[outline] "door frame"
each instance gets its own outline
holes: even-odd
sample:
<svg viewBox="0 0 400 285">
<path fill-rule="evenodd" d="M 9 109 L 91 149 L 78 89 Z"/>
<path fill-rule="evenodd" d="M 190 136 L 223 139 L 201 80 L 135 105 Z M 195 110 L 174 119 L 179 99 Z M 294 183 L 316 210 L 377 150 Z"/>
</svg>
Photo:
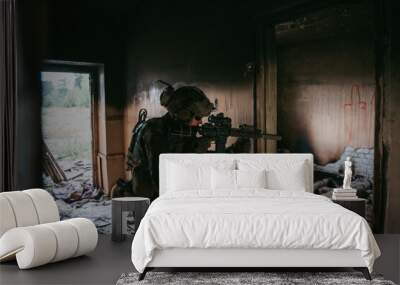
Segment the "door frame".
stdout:
<svg viewBox="0 0 400 285">
<path fill-rule="evenodd" d="M 255 43 L 255 55 L 256 71 L 253 96 L 255 113 L 254 118 L 255 125 L 265 131 L 277 130 L 277 66 L 275 36 L 274 28 L 277 24 L 291 20 L 314 12 L 341 4 L 358 3 L 367 1 L 374 11 L 374 35 L 375 73 L 375 112 L 374 145 L 374 212 L 373 229 L 375 233 L 383 233 L 388 189 L 384 175 L 388 160 L 387 147 L 384 141 L 383 118 L 385 93 L 387 93 L 387 82 L 390 72 L 387 67 L 387 62 L 389 58 L 389 53 L 387 45 L 388 32 L 386 27 L 385 16 L 387 12 L 385 2 L 380 0 L 328 0 L 324 1 L 312 0 L 300 0 L 293 4 L 287 5 L 268 12 L 255 15 L 256 34 Z M 258 152 L 276 152 L 276 147 L 258 142 L 254 149 Z M 267 52 L 265 49 L 272 46 Z"/>
<path fill-rule="evenodd" d="M 45 60 L 42 65 L 40 72 L 59 72 L 82 73 L 89 73 L 89 79 L 91 98 L 91 118 L 92 140 L 92 182 L 95 187 L 100 187 L 102 181 L 98 174 L 100 173 L 97 157 L 99 152 L 100 139 L 99 132 L 99 101 L 101 88 L 105 85 L 101 83 L 101 74 L 104 73 L 104 68 L 103 64 L 96 63 L 78 62 L 54 60 Z"/>
</svg>

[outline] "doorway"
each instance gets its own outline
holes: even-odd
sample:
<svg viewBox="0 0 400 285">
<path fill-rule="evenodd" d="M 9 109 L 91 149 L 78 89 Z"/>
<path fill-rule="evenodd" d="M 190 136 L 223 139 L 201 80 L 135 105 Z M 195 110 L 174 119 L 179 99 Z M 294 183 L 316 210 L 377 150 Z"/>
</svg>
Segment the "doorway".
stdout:
<svg viewBox="0 0 400 285">
<path fill-rule="evenodd" d="M 101 233 L 111 233 L 111 202 L 104 194 L 101 184 L 101 177 L 98 165 L 100 140 L 99 139 L 99 90 L 104 94 L 103 87 L 104 69 L 102 64 L 53 61 L 47 61 L 41 71 L 42 97 L 42 130 L 43 156 L 42 161 L 43 169 L 42 178 L 43 186 L 55 199 L 62 219 L 81 217 L 87 218 L 93 221 Z"/>
<path fill-rule="evenodd" d="M 47 156 L 44 165 L 44 187 L 63 181 L 68 181 L 71 183 L 79 183 L 84 189 L 93 187 L 93 152 L 92 147 L 93 143 L 92 120 L 91 116 L 92 112 L 90 77 L 90 73 L 47 71 L 41 72 L 42 92 L 42 122 L 43 144 L 44 152 Z"/>
<path fill-rule="evenodd" d="M 85 198 L 98 198 L 102 195 L 102 190 L 98 187 L 96 171 L 97 167 L 96 160 L 97 147 L 98 143 L 96 137 L 97 130 L 96 125 L 97 77 L 95 71 L 84 66 L 80 66 L 64 64 L 46 64 L 41 73 L 42 93 L 42 107 L 41 112 L 43 144 L 43 186 L 52 193 L 54 197 L 67 203 L 72 204 Z"/>
<path fill-rule="evenodd" d="M 303 9 L 290 9 L 282 11 L 271 17 L 262 26 L 259 49 L 261 56 L 260 65 L 265 67 L 258 81 L 260 102 L 265 102 L 264 115 L 266 129 L 271 122 L 282 139 L 271 152 L 304 153 L 314 153 L 314 193 L 331 197 L 334 188 L 342 187 L 345 158 L 350 156 L 353 163 L 353 176 L 352 187 L 357 189 L 358 197 L 367 199 L 367 219 L 371 224 L 375 222 L 374 212 L 375 180 L 374 182 L 376 111 L 376 103 L 377 97 L 375 31 L 373 2 L 369 0 L 351 1 L 332 1 L 331 3 L 310 5 Z"/>
</svg>

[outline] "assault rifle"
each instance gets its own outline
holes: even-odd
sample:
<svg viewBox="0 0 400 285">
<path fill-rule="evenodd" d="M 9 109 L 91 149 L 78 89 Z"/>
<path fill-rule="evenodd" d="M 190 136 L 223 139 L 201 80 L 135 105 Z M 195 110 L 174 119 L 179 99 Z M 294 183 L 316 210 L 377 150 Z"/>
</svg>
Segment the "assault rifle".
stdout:
<svg viewBox="0 0 400 285">
<path fill-rule="evenodd" d="M 239 128 L 232 128 L 232 121 L 230 117 L 225 117 L 223 113 L 219 113 L 216 115 L 210 115 L 207 122 L 198 127 L 188 127 L 182 128 L 178 130 L 173 131 L 172 135 L 183 136 L 198 136 L 209 138 L 214 141 L 216 146 L 215 151 L 217 153 L 225 153 L 227 138 L 230 137 L 235 137 L 249 139 L 257 139 L 280 140 L 282 136 L 270 134 L 261 133 L 263 132 L 259 129 L 258 129 L 253 126 L 245 124 L 240 125 Z"/>
</svg>

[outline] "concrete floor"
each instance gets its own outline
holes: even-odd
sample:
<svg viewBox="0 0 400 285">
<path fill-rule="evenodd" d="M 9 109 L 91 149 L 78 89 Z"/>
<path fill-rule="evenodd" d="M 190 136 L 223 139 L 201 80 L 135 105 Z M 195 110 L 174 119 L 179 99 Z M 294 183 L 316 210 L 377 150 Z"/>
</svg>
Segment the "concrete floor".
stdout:
<svg viewBox="0 0 400 285">
<path fill-rule="evenodd" d="M 28 270 L 19 270 L 15 262 L 9 262 L 0 265 L 0 285 L 28 284 L 115 284 L 121 274 L 125 272 L 130 272 L 135 271 L 130 259 L 130 253 L 131 239 L 120 243 L 111 242 L 109 235 L 100 235 L 97 249 L 89 255 L 52 264 Z M 376 235 L 376 239 L 382 251 L 382 256 L 376 261 L 375 265 L 374 272 L 382 274 L 388 279 L 398 283 L 400 282 L 400 235 Z"/>
<path fill-rule="evenodd" d="M 11 262 L 0 264 L 0 285 L 29 284 L 109 284 L 115 284 L 122 273 L 135 271 L 130 258 L 131 244 L 131 240 L 127 240 L 123 242 L 111 242 L 111 235 L 99 235 L 98 245 L 95 251 L 91 253 L 87 256 L 83 256 L 27 270 L 19 270 L 17 266 L 16 262 Z"/>
<path fill-rule="evenodd" d="M 376 260 L 374 267 L 374 272 L 382 274 L 386 279 L 391 280 L 397 284 L 400 284 L 400 234 L 395 235 L 375 235 L 378 244 L 381 251 L 381 257 Z"/>
</svg>

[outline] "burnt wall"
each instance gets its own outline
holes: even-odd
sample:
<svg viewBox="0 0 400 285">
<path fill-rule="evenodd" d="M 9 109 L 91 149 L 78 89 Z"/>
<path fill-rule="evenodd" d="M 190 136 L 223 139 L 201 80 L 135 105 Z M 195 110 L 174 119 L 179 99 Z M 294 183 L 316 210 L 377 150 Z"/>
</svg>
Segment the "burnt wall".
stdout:
<svg viewBox="0 0 400 285">
<path fill-rule="evenodd" d="M 58 1 L 47 0 L 47 18 L 48 24 L 47 35 L 47 42 L 44 59 L 55 60 L 77 63 L 95 63 L 101 66 L 98 70 L 100 79 L 98 96 L 92 107 L 96 110 L 92 119 L 97 125 L 92 134 L 96 144 L 95 150 L 94 171 L 93 175 L 97 178 L 97 184 L 108 194 L 118 178 L 124 175 L 123 122 L 123 110 L 125 94 L 124 69 L 124 41 L 126 34 L 124 25 L 126 2 L 122 1 L 115 3 L 103 0 L 69 1 L 64 0 Z"/>
<path fill-rule="evenodd" d="M 218 98 L 218 111 L 232 117 L 234 126 L 240 123 L 253 124 L 252 74 L 246 73 L 246 64 L 254 59 L 254 24 L 249 14 L 237 7 L 224 1 L 212 3 L 208 0 L 195 5 L 180 1 L 158 1 L 157 5 L 143 2 L 137 6 L 137 16 L 130 19 L 130 27 L 126 50 L 126 68 L 127 104 L 125 111 L 125 149 L 127 149 L 132 130 L 137 120 L 137 113 L 140 108 L 146 108 L 149 112 L 149 117 L 162 116 L 166 111 L 159 103 L 159 96 L 163 87 L 154 83 L 159 79 L 172 83 L 193 84 L 203 89 L 212 102 Z"/>
<path fill-rule="evenodd" d="M 107 94 L 107 105 L 120 109 L 124 104 L 123 100 L 124 89 L 123 78 L 124 72 L 123 51 L 125 32 L 123 25 L 124 7 L 124 1 L 120 1 L 120 5 L 113 4 L 109 1 L 101 0 L 72 1 L 64 0 L 55 1 L 47 0 L 42 0 L 46 2 L 47 29 L 46 34 L 47 42 L 44 53 L 44 59 L 69 61 L 76 62 L 82 62 L 99 63 L 104 64 L 105 72 L 105 82 Z"/>
<path fill-rule="evenodd" d="M 373 28 L 368 20 L 373 14 L 358 6 L 345 6 L 314 15 L 308 15 L 303 23 L 294 22 L 291 29 L 278 34 L 278 131 L 283 137 L 280 147 L 288 149 L 292 152 L 314 152 L 316 163 L 323 165 L 338 160 L 348 145 L 354 148 L 374 148 L 375 98 L 375 58 L 373 36 Z"/>
</svg>

